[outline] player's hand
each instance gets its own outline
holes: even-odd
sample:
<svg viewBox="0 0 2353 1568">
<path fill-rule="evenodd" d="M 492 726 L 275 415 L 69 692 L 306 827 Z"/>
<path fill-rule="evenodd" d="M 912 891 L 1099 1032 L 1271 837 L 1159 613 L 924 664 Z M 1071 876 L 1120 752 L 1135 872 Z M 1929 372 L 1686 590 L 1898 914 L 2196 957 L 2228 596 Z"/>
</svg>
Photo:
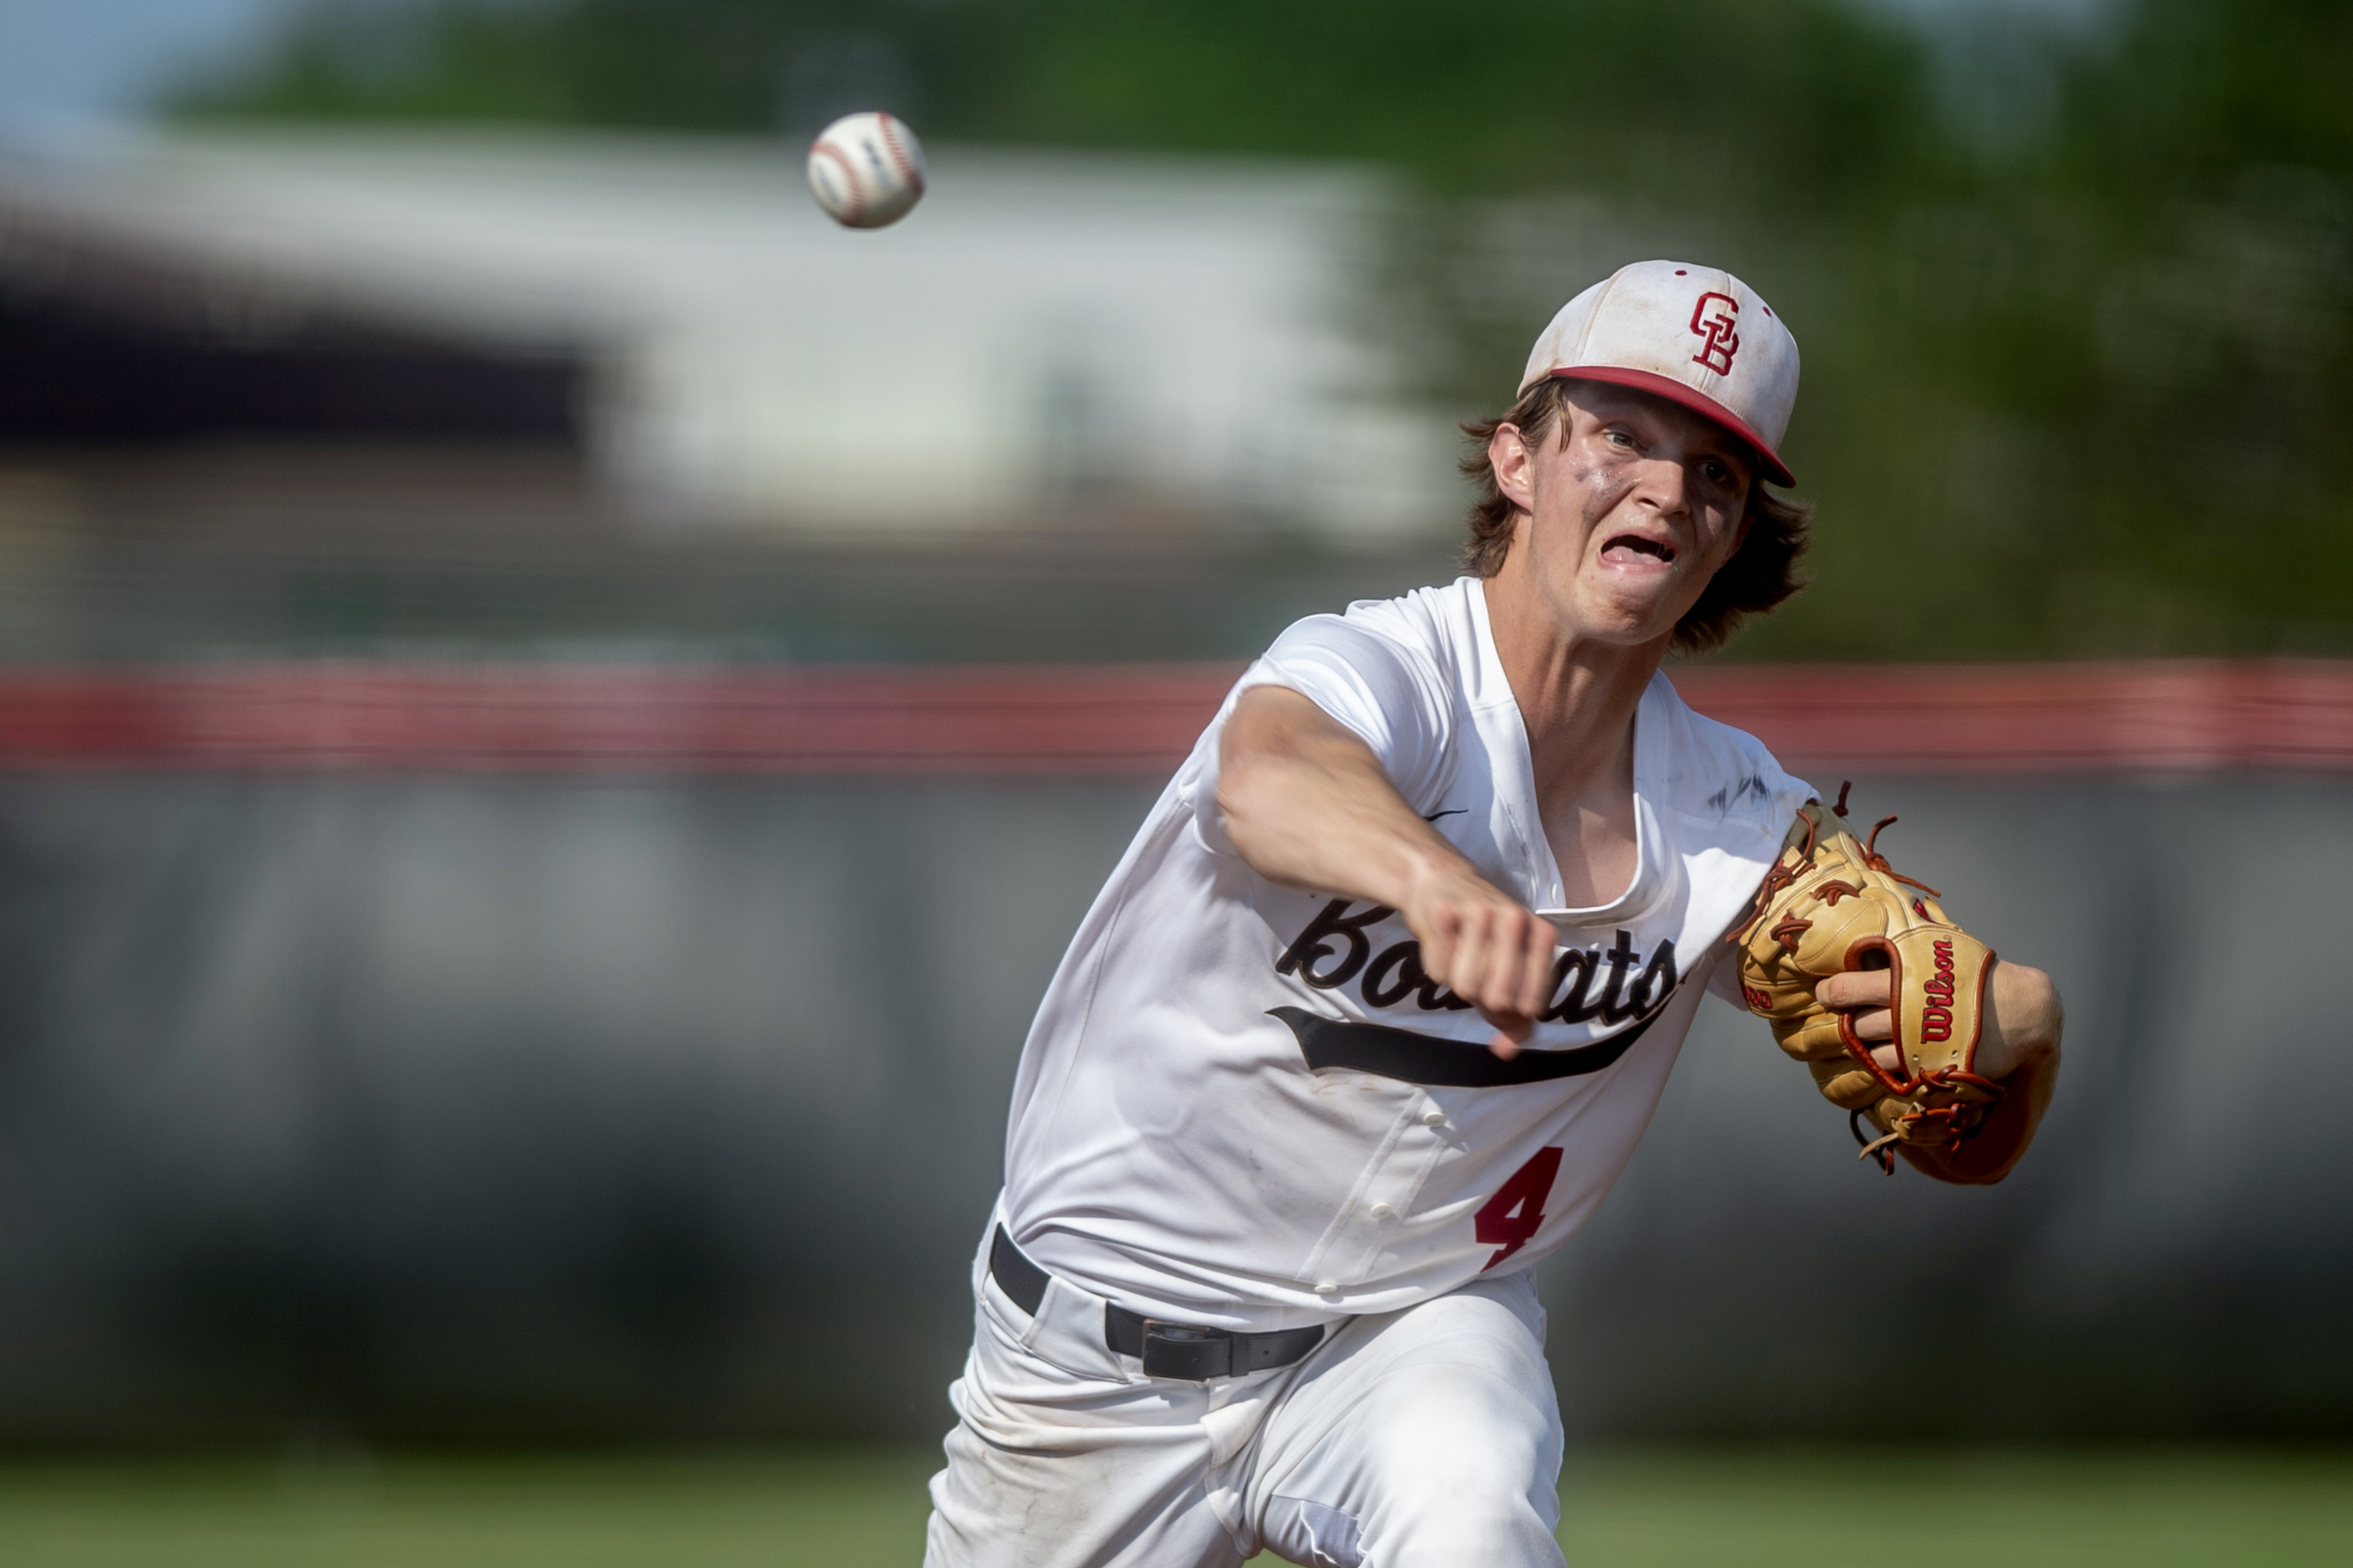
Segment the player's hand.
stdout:
<svg viewBox="0 0 2353 1568">
<path fill-rule="evenodd" d="M 1823 1005 L 1850 1014 L 1855 1037 L 1866 1041 L 1891 1041 L 1894 1037 L 1892 971 L 1883 970 L 1852 971 L 1831 975 L 1821 981 L 1814 994 Z M 1901 1067 L 1893 1045 L 1874 1049 L 1873 1058 L 1890 1072 L 1900 1072 Z"/>
<path fill-rule="evenodd" d="M 1473 873 L 1438 866 L 1418 879 L 1413 896 L 1401 911 L 1421 945 L 1421 967 L 1432 978 L 1473 1005 L 1495 1031 L 1489 1048 L 1504 1060 L 1515 1057 L 1550 998 L 1557 936 L 1553 925 Z"/>
<path fill-rule="evenodd" d="M 2044 971 L 1996 960 L 1988 972 L 1986 1025 L 1976 1053 L 1976 1071 L 1997 1081 L 2058 1048 L 2063 1026 L 2063 1008 L 2053 983 Z M 1865 1041 L 1893 1041 L 1892 972 L 1875 970 L 1850 972 L 1827 977 L 1815 993 L 1825 1005 L 1852 1014 L 1855 1037 Z M 1878 1046 L 1871 1054 L 1883 1069 L 1900 1076 L 1903 1068 L 1895 1046 Z"/>
</svg>

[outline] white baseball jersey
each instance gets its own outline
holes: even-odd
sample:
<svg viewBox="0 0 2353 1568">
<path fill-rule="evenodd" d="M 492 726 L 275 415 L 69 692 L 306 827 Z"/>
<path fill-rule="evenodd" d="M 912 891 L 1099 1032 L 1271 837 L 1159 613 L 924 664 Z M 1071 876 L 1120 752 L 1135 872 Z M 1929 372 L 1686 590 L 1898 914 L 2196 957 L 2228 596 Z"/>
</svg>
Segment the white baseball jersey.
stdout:
<svg viewBox="0 0 2353 1568">
<path fill-rule="evenodd" d="M 1025 1048 L 1014 1092 L 1002 1214 L 1014 1242 L 1047 1270 L 1145 1316 L 1255 1331 L 1412 1307 L 1482 1276 L 1528 1269 L 1581 1226 L 1624 1166 L 1653 1110 L 1733 922 L 1750 902 L 1798 806 L 1813 795 L 1750 736 L 1691 712 L 1662 674 L 1639 702 L 1632 751 L 1639 866 L 1624 894 L 1599 907 L 1568 910 L 1536 806 L 1527 735 L 1489 630 L 1482 584 L 1470 579 L 1298 622 L 1248 671 L 1154 809 L 1079 930 L 1047 993 Z M 1414 937 L 1395 911 L 1359 899 L 1281 888 L 1250 869 L 1227 841 L 1215 801 L 1219 733 L 1236 695 L 1262 684 L 1299 690 L 1366 742 L 1402 795 L 1496 886 L 1552 919 L 1564 936 L 1552 1001 L 1526 1050 L 1507 1064 L 1485 1048 L 1493 1031 L 1468 1005 L 1426 977 Z"/>
</svg>

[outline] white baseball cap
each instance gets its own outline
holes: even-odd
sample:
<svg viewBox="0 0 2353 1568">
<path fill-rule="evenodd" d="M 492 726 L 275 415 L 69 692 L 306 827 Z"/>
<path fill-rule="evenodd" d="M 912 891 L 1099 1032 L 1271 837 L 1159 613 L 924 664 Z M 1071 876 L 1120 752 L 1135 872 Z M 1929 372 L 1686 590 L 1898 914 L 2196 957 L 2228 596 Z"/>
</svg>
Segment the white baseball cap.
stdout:
<svg viewBox="0 0 2353 1568">
<path fill-rule="evenodd" d="M 1574 377 L 1625 385 L 1667 398 L 1727 428 L 1756 449 L 1769 479 L 1786 487 L 1796 481 L 1776 450 L 1787 429 L 1799 383 L 1799 357 L 1793 335 L 1756 292 L 1728 272 L 1682 262 L 1654 260 L 1630 265 L 1581 293 L 1562 309 L 1536 341 L 1519 390 L 1522 395 L 1546 377 Z"/>
</svg>

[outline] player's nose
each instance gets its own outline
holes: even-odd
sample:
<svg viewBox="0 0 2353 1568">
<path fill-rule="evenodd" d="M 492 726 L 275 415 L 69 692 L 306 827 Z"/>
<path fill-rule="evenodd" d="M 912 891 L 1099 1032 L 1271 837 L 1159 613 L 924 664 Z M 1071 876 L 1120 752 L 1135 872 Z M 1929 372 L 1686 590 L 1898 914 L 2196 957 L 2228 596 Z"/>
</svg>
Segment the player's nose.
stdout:
<svg viewBox="0 0 2353 1568">
<path fill-rule="evenodd" d="M 1633 493 L 1635 499 L 1663 517 L 1677 517 L 1687 513 L 1692 486 L 1687 465 L 1676 456 L 1661 455 L 1649 458 L 1641 466 Z"/>
</svg>

